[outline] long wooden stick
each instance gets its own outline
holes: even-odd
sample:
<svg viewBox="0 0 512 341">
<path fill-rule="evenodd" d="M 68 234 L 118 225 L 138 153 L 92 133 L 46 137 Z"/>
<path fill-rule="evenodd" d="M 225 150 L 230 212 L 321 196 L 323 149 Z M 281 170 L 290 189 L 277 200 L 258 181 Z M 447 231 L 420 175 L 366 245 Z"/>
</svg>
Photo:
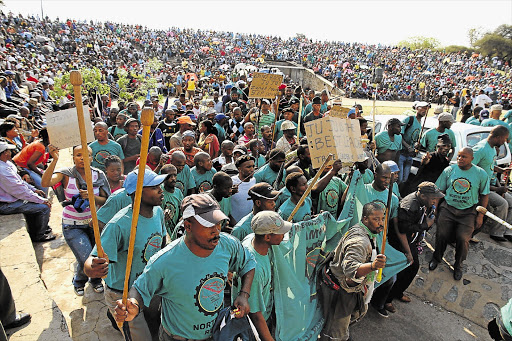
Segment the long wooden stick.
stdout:
<svg viewBox="0 0 512 341">
<path fill-rule="evenodd" d="M 383 238 L 380 251 L 380 254 L 384 254 L 385 252 L 386 241 L 387 237 L 387 233 L 389 226 L 389 217 L 391 209 L 390 209 L 393 192 L 392 190 L 393 188 L 393 176 L 391 173 L 390 185 L 389 183 L 387 202 L 385 214 L 384 228 L 383 233 Z M 382 269 L 381 267 L 378 271 L 377 276 L 377 282 L 381 283 L 382 277 Z"/>
<path fill-rule="evenodd" d="M 88 151 L 87 137 L 86 135 L 84 114 L 82 102 L 81 86 L 83 82 L 81 74 L 77 69 L 70 72 L 70 81 L 73 86 L 75 103 L 77 111 L 78 122 L 83 156 L 85 172 L 85 177 L 87 188 L 90 210 L 92 219 L 94 236 L 97 252 L 99 258 L 107 258 L 107 256 L 102 248 L 98 221 L 96 209 L 93 184 L 92 179 L 92 173 L 90 163 L 90 159 Z"/>
<path fill-rule="evenodd" d="M 291 222 L 294 216 L 300 208 L 307 197 L 320 176 L 323 172 L 327 166 L 328 162 L 333 158 L 333 154 L 329 154 L 327 158 L 322 165 L 318 171 L 313 179 L 312 179 L 310 184 L 300 199 L 298 203 L 286 221 Z"/>
<path fill-rule="evenodd" d="M 271 150 L 272 148 L 272 144 L 274 141 L 276 130 L 276 125 L 279 115 L 278 111 L 279 109 L 279 96 L 276 96 L 277 105 L 275 107 L 275 116 L 274 123 L 272 129 Z"/>
<path fill-rule="evenodd" d="M 144 177 L 148 151 L 149 143 L 150 128 L 154 120 L 154 109 L 147 107 L 142 110 L 141 115 L 142 132 L 141 147 L 136 190 L 132 209 L 133 211 L 131 226 L 127 259 L 124 283 L 122 302 L 126 307 L 129 288 L 129 281 L 133 259 L 133 253 L 136 236 L 136 232 L 140 208 Z M 122 323 L 118 323 L 121 330 Z"/>
<path fill-rule="evenodd" d="M 300 138 L 299 140 L 300 132 L 301 118 L 302 114 L 303 98 L 302 96 L 300 99 L 299 110 L 298 117 L 297 134 L 296 133 L 297 139 L 297 144 L 299 144 Z"/>
<path fill-rule="evenodd" d="M 424 131 L 425 125 L 428 116 L 428 112 L 429 110 L 427 106 L 427 110 L 425 114 L 424 119 L 422 126 L 422 127 L 418 136 L 418 139 L 413 147 L 415 148 L 415 152 L 417 153 L 419 151 L 417 147 L 416 149 L 416 145 L 420 143 L 421 138 Z M 413 118 L 416 119 L 416 117 Z"/>
</svg>

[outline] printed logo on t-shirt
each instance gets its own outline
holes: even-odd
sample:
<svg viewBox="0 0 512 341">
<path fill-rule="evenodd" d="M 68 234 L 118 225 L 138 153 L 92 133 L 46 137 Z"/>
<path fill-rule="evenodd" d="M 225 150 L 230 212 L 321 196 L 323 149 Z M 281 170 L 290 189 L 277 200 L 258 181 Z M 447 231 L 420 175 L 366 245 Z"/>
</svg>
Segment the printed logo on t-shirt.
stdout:
<svg viewBox="0 0 512 341">
<path fill-rule="evenodd" d="M 198 186 L 199 193 L 203 193 L 210 190 L 212 187 L 209 181 L 204 181 Z"/>
<path fill-rule="evenodd" d="M 471 186 L 471 184 L 469 180 L 465 178 L 459 178 L 452 182 L 452 186 L 455 191 L 460 194 L 462 194 L 466 193 L 470 190 Z"/>
<path fill-rule="evenodd" d="M 162 243 L 162 236 L 158 233 L 153 233 L 148 239 L 146 244 L 142 253 L 142 259 L 145 265 L 147 263 L 151 257 L 161 249 Z"/>
<path fill-rule="evenodd" d="M 174 230 L 175 225 L 174 223 L 175 219 L 174 218 L 177 213 L 177 209 L 175 205 L 171 202 L 167 202 L 165 205 L 164 209 L 164 213 L 168 213 L 168 216 L 172 218 L 168 219 L 165 219 L 165 223 L 167 228 L 173 230 Z"/>
<path fill-rule="evenodd" d="M 103 150 L 99 150 L 94 156 L 94 160 L 98 163 L 102 165 L 106 164 L 105 163 L 105 159 L 109 156 L 112 155 L 109 151 Z"/>
<path fill-rule="evenodd" d="M 329 208 L 335 208 L 338 202 L 338 195 L 337 191 L 333 189 L 329 189 L 326 194 L 326 202 Z"/>
<path fill-rule="evenodd" d="M 216 272 L 212 274 L 208 274 L 205 278 L 201 279 L 200 284 L 196 288 L 196 293 L 194 297 L 196 301 L 195 304 L 204 315 L 207 316 L 215 315 L 215 313 L 223 306 L 224 291 L 226 280 L 226 276 L 223 275 Z"/>
<path fill-rule="evenodd" d="M 184 189 L 185 187 L 183 182 L 179 180 L 177 180 L 175 186 L 177 188 L 182 192 L 185 197 L 186 193 L 185 194 Z"/>
</svg>

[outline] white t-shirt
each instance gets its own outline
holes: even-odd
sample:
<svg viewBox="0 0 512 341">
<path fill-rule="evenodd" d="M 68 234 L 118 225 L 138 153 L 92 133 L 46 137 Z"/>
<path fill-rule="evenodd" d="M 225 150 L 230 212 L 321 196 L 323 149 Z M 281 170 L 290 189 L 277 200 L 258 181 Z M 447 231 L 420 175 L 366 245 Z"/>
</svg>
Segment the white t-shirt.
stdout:
<svg viewBox="0 0 512 341">
<path fill-rule="evenodd" d="M 231 197 L 231 203 L 232 207 L 231 214 L 237 222 L 251 212 L 253 207 L 253 200 L 247 200 L 249 197 L 248 192 L 251 187 L 256 184 L 256 180 L 253 176 L 249 182 L 241 182 L 239 175 L 237 175 L 232 177 L 233 185 L 238 185 L 238 192 Z"/>
</svg>

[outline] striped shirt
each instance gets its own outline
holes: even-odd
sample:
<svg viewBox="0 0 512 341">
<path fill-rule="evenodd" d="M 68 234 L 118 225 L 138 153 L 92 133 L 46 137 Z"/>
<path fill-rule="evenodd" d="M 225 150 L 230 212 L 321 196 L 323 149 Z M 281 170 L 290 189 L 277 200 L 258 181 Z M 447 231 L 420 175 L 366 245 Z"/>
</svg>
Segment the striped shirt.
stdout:
<svg viewBox="0 0 512 341">
<path fill-rule="evenodd" d="M 63 208 L 62 217 L 63 219 L 80 222 L 91 218 L 90 208 L 89 207 L 84 210 L 80 214 L 72 205 L 68 205 Z M 67 186 L 64 190 L 66 200 L 70 200 L 77 194 L 79 194 L 79 188 L 78 190 L 76 179 L 72 177 L 68 177 L 68 182 Z M 98 178 L 98 173 L 93 171 L 93 177 L 92 181 L 95 182 Z M 99 196 L 99 187 L 94 187 L 94 194 Z M 79 224 L 83 224 L 82 222 Z"/>
</svg>

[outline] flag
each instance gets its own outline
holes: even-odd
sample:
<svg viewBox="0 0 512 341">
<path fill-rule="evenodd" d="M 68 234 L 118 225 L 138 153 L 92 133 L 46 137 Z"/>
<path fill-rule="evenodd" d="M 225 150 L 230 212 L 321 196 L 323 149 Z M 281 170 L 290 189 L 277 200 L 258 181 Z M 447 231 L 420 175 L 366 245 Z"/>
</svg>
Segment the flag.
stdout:
<svg viewBox="0 0 512 341">
<path fill-rule="evenodd" d="M 95 93 L 95 99 L 94 116 L 95 118 L 99 118 L 103 120 L 104 120 L 103 113 L 103 103 L 101 99 L 101 96 L 97 90 L 96 88 Z"/>
<path fill-rule="evenodd" d="M 166 100 L 163 107 L 162 114 L 165 118 L 165 113 L 168 107 L 168 103 L 169 97 L 168 95 L 166 98 Z"/>
</svg>

